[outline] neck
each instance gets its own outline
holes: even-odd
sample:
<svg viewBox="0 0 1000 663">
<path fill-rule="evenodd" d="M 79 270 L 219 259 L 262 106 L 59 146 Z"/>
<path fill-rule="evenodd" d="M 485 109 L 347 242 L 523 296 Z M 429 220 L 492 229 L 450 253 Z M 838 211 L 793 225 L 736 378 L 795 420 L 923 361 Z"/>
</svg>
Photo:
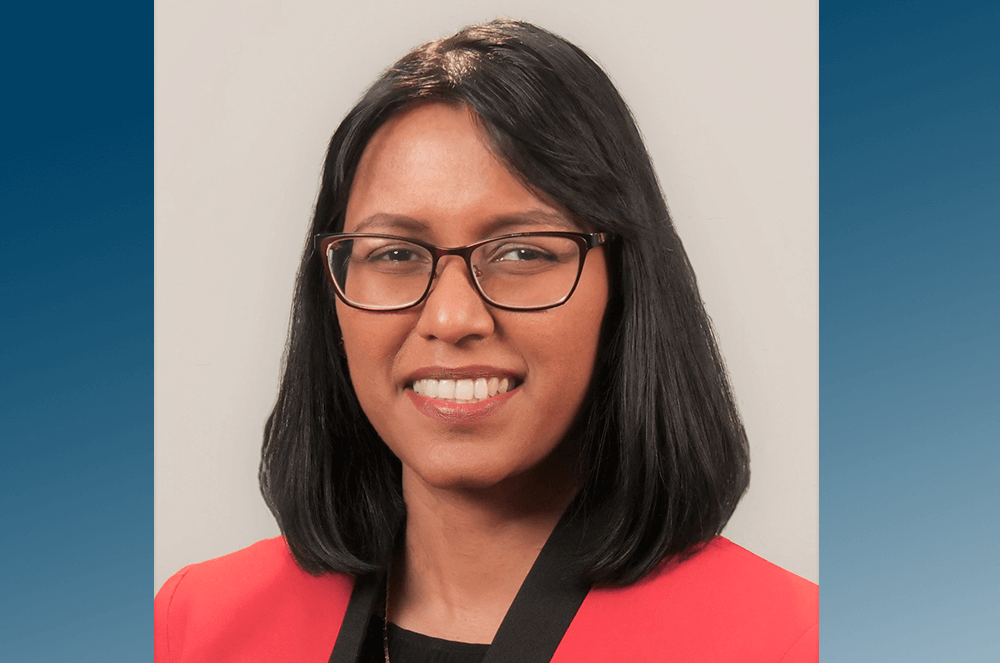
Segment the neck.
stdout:
<svg viewBox="0 0 1000 663">
<path fill-rule="evenodd" d="M 404 496 L 407 506 L 407 518 L 404 554 L 394 567 L 392 597 L 389 618 L 402 628 L 444 639 L 477 643 L 491 642 L 511 603 L 541 549 L 576 492 L 571 473 L 543 482 L 517 479 L 485 490 L 439 489 L 422 482 L 404 469 Z"/>
</svg>

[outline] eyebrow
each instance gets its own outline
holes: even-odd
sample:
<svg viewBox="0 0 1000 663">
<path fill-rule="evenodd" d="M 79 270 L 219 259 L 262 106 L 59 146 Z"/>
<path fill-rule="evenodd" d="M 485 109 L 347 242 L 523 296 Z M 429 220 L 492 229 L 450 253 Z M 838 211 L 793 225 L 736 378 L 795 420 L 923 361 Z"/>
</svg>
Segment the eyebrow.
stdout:
<svg viewBox="0 0 1000 663">
<path fill-rule="evenodd" d="M 482 228 L 484 238 L 510 232 L 516 232 L 537 229 L 542 226 L 547 229 L 553 226 L 560 230 L 578 232 L 582 230 L 580 226 L 562 214 L 536 208 L 515 214 L 499 216 L 493 219 Z"/>
<path fill-rule="evenodd" d="M 492 218 L 480 227 L 480 239 L 484 239 L 502 234 L 554 227 L 559 230 L 578 232 L 582 230 L 579 224 L 569 219 L 566 215 L 551 211 L 535 208 L 516 213 L 502 215 Z M 375 213 L 363 219 L 352 232 L 380 232 L 390 234 L 402 232 L 409 232 L 417 236 L 428 237 L 431 233 L 431 225 L 420 219 L 404 215 L 388 213 Z"/>
<path fill-rule="evenodd" d="M 365 218 L 356 226 L 352 232 L 389 232 L 408 231 L 419 234 L 429 232 L 429 225 L 418 219 L 404 215 L 385 213 L 376 213 Z"/>
</svg>

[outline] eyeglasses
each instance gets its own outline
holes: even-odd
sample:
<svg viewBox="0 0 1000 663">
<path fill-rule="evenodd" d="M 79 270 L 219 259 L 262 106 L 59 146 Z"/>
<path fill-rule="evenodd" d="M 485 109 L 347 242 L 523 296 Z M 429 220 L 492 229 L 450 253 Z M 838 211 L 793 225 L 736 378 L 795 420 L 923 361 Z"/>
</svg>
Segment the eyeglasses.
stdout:
<svg viewBox="0 0 1000 663">
<path fill-rule="evenodd" d="M 486 239 L 463 247 L 443 248 L 411 239 L 391 235 L 360 233 L 340 233 L 316 235 L 316 245 L 337 295 L 347 306 L 370 311 L 396 311 L 420 305 L 429 295 L 440 258 L 452 255 L 463 258 L 472 277 L 471 281 L 482 298 L 497 309 L 525 311 L 549 309 L 565 303 L 576 289 L 589 250 L 610 241 L 608 233 L 526 232 Z"/>
</svg>

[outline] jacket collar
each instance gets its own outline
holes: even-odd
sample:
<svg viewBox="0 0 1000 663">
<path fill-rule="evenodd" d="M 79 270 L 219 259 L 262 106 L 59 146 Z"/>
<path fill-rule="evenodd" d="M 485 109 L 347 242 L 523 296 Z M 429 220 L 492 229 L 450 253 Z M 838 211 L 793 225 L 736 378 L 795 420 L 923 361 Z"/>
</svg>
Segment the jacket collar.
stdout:
<svg viewBox="0 0 1000 663">
<path fill-rule="evenodd" d="M 549 661 L 589 591 L 589 587 L 580 582 L 577 555 L 584 531 L 577 519 L 573 519 L 570 507 L 559 521 L 540 552 L 514 599 L 496 634 L 483 663 L 531 663 Z M 339 634 L 330 657 L 330 663 L 356 663 L 371 615 L 384 583 L 384 568 L 357 578 Z"/>
</svg>

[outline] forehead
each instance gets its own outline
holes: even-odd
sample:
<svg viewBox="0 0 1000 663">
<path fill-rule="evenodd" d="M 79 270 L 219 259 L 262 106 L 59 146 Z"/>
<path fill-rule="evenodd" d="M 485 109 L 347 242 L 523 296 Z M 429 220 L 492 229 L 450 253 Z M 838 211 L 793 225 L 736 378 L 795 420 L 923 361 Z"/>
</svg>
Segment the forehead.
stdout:
<svg viewBox="0 0 1000 663">
<path fill-rule="evenodd" d="M 395 232 L 395 228 L 421 234 L 435 241 L 459 242 L 474 241 L 498 224 L 526 228 L 580 229 L 567 212 L 528 189 L 513 175 L 493 152 L 474 113 L 467 106 L 431 103 L 410 109 L 392 118 L 376 132 L 366 147 L 357 169 L 348 203 L 344 230 L 348 232 Z"/>
</svg>

